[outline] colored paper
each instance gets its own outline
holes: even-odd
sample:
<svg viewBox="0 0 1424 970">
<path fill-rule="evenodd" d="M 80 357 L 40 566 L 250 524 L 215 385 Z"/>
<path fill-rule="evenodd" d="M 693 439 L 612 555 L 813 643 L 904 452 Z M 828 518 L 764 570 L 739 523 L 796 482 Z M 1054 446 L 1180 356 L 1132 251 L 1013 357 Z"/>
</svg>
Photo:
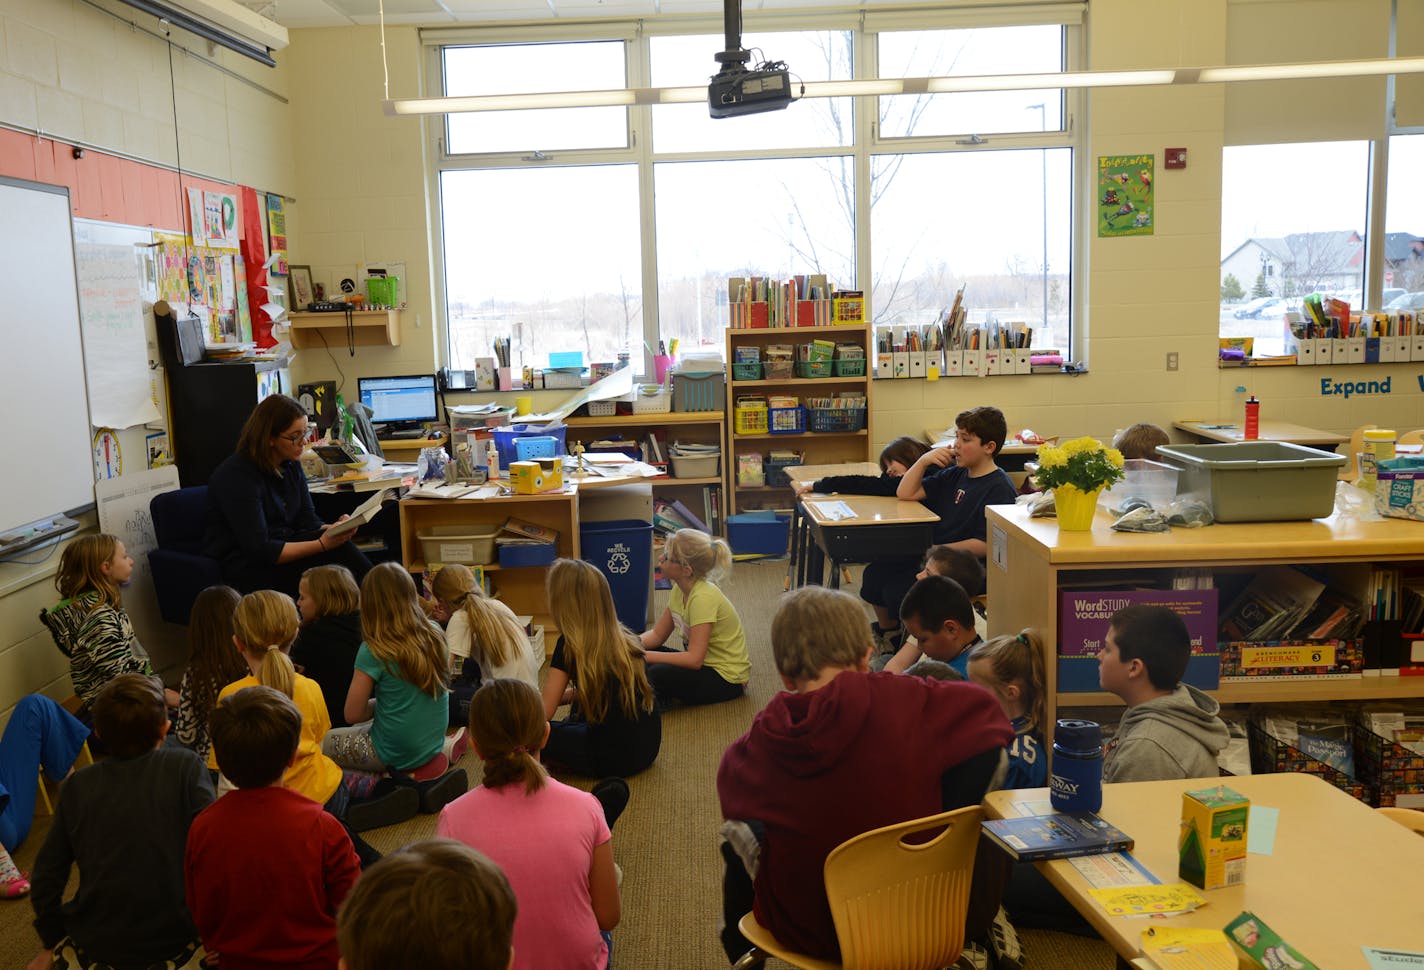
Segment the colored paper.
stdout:
<svg viewBox="0 0 1424 970">
<path fill-rule="evenodd" d="M 1151 916 L 1190 912 L 1206 903 L 1205 897 L 1193 887 L 1185 883 L 1178 883 L 1103 889 L 1089 889 L 1089 894 L 1111 916 Z"/>
<path fill-rule="evenodd" d="M 1250 809 L 1247 852 L 1262 855 L 1272 855 L 1279 818 L 1279 809 L 1253 804 Z"/>
<path fill-rule="evenodd" d="M 1142 931 L 1142 953 L 1151 959 L 1159 970 L 1234 970 L 1239 965 L 1236 953 L 1226 935 L 1221 930 L 1196 928 L 1153 927 Z"/>
</svg>

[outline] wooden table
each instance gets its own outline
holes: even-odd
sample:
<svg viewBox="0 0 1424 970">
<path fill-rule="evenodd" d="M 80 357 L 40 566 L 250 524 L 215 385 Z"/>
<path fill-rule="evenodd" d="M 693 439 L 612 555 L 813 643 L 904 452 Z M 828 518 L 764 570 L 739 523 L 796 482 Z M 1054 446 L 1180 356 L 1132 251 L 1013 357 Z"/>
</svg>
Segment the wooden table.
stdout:
<svg viewBox="0 0 1424 970">
<path fill-rule="evenodd" d="M 1191 913 L 1157 919 L 1109 917 L 1087 893 L 1088 883 L 1067 859 L 1038 864 L 1041 871 L 1126 961 L 1139 956 L 1142 930 L 1151 926 L 1222 928 L 1243 910 L 1251 910 L 1317 966 L 1334 970 L 1364 970 L 1368 965 L 1361 946 L 1424 951 L 1424 839 L 1313 775 L 1286 773 L 1218 779 L 1256 804 L 1281 810 L 1272 855 L 1248 855 L 1244 885 L 1207 891 L 1208 904 Z M 1165 884 L 1177 881 L 1177 840 L 1183 792 L 1212 786 L 1217 779 L 1105 784 L 1101 816 L 1137 840 L 1132 855 Z M 1048 789 L 994 791 L 984 801 L 990 818 L 1017 817 L 1016 801 L 1048 802 Z"/>
<path fill-rule="evenodd" d="M 934 526 L 940 517 L 917 501 L 903 501 L 892 497 L 844 495 L 827 496 L 808 493 L 799 497 L 797 506 L 808 535 L 801 560 L 807 564 L 807 572 L 819 582 L 823 566 L 821 556 L 831 561 L 830 587 L 839 589 L 841 566 L 848 563 L 896 559 L 917 559 L 932 544 Z M 851 518 L 831 519 L 821 506 L 821 502 L 843 502 L 853 513 Z"/>
<path fill-rule="evenodd" d="M 1280 421 L 1260 421 L 1258 440 L 1279 442 L 1317 447 L 1333 452 L 1337 446 L 1349 440 L 1349 436 Z M 1190 435 L 1201 442 L 1233 443 L 1243 441 L 1243 431 L 1240 424 L 1227 421 L 1182 420 L 1173 422 L 1173 427 Z"/>
</svg>

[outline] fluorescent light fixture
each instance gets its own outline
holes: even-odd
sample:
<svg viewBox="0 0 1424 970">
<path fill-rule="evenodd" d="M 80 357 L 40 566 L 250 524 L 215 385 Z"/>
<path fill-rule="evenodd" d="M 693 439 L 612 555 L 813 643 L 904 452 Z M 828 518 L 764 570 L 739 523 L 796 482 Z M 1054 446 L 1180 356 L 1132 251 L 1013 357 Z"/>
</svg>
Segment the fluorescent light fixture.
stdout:
<svg viewBox="0 0 1424 970">
<path fill-rule="evenodd" d="M 288 47 L 289 39 L 287 29 L 232 0 L 120 0 L 125 4 L 202 38 L 270 66 L 276 66 L 268 52 Z"/>
<path fill-rule="evenodd" d="M 1096 71 L 999 75 L 952 76 L 807 82 L 795 85 L 797 97 L 887 96 L 904 94 L 1149 86 L 1424 73 L 1424 57 L 1409 58 L 1122 71 Z M 668 87 L 385 100 L 384 104 L 387 115 L 432 115 L 479 111 L 685 103 L 700 103 L 706 101 L 706 87 Z M 146 3 L 152 0 L 124 0 L 130 3 Z"/>
</svg>

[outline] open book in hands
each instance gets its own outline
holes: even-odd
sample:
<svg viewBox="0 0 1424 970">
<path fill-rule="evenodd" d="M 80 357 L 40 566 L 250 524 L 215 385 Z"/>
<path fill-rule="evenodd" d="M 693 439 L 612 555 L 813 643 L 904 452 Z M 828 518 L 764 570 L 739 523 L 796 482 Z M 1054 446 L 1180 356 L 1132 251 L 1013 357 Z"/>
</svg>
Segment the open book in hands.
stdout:
<svg viewBox="0 0 1424 970">
<path fill-rule="evenodd" d="M 331 525 L 325 530 L 324 535 L 333 538 L 356 529 L 372 520 L 380 512 L 383 501 L 396 495 L 396 490 L 387 488 L 374 493 L 351 513 L 348 518 Z"/>
</svg>

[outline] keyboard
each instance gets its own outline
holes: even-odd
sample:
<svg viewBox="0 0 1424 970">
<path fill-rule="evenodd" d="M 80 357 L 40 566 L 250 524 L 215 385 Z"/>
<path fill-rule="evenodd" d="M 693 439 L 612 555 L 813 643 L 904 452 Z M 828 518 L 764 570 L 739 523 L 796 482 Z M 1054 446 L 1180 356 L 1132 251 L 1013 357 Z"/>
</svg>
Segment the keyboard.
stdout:
<svg viewBox="0 0 1424 970">
<path fill-rule="evenodd" d="M 411 440 L 425 437 L 425 430 L 419 429 L 407 429 L 387 430 L 381 433 L 378 437 L 383 440 Z"/>
</svg>

